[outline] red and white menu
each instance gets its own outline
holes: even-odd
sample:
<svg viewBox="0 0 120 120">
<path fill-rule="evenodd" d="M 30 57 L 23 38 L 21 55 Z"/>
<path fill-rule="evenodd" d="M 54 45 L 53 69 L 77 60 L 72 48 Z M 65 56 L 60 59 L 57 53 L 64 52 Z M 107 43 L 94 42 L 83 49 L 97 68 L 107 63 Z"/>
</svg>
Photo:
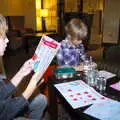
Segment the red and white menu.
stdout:
<svg viewBox="0 0 120 120">
<path fill-rule="evenodd" d="M 109 99 L 105 97 L 100 94 L 91 87 L 86 84 L 86 83 L 81 80 L 77 80 L 75 81 L 69 82 L 57 84 L 55 84 L 55 86 L 57 89 L 64 97 L 67 101 L 74 109 L 86 106 L 91 104 L 103 102 L 104 101 Z"/>
<path fill-rule="evenodd" d="M 32 58 L 34 62 L 33 67 L 34 72 L 38 72 L 37 71 L 40 73 L 40 77 L 39 75 L 40 79 L 44 73 L 53 59 L 57 52 L 60 46 L 60 43 L 59 43 L 53 39 L 47 36 L 42 36 L 42 37 L 38 45 L 34 54 Z"/>
</svg>

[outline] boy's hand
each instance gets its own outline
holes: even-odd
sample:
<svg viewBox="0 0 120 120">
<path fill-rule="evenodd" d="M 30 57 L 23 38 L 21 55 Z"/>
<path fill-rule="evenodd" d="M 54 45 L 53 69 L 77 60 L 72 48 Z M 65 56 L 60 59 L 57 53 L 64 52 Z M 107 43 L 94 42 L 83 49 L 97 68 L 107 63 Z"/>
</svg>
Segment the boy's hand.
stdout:
<svg viewBox="0 0 120 120">
<path fill-rule="evenodd" d="M 36 74 L 35 72 L 31 79 L 26 89 L 23 94 L 24 98 L 28 100 L 37 87 L 43 83 L 44 82 L 44 78 L 43 80 L 42 78 L 38 84 L 38 79 L 40 79 L 40 73 L 36 72 Z"/>
<path fill-rule="evenodd" d="M 74 67 L 76 71 L 83 71 L 83 65 L 78 65 L 80 66 L 76 66 Z"/>
<path fill-rule="evenodd" d="M 26 76 L 27 75 L 32 71 L 33 61 L 34 60 L 30 59 L 26 61 L 20 69 L 19 72 L 22 76 Z"/>
</svg>

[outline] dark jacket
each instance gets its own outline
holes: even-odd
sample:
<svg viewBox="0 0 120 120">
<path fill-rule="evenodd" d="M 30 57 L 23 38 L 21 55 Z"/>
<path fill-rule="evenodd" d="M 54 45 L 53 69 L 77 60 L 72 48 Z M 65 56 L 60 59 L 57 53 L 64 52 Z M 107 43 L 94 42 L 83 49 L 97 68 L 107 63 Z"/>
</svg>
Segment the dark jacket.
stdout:
<svg viewBox="0 0 120 120">
<path fill-rule="evenodd" d="M 14 98 L 12 97 L 13 93 L 17 90 L 16 89 L 11 83 L 6 83 L 2 80 L 0 80 L 0 120 L 10 120 L 14 119 L 14 118 L 18 113 L 20 111 L 26 106 L 28 105 L 28 103 L 23 96 L 15 97 Z"/>
</svg>

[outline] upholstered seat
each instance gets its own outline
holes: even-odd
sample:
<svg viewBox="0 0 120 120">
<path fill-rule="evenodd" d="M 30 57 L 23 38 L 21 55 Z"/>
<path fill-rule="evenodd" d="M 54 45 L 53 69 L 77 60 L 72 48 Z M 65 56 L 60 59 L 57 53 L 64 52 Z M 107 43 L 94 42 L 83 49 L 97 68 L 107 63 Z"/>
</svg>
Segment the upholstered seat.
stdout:
<svg viewBox="0 0 120 120">
<path fill-rule="evenodd" d="M 118 77 L 120 77 L 120 46 L 119 45 L 117 46 L 112 46 L 107 49 L 104 54 L 105 54 L 105 57 L 103 61 L 97 61 L 97 64 L 99 69 L 103 69 L 114 73 L 117 74 Z"/>
<path fill-rule="evenodd" d="M 105 60 L 111 62 L 109 63 L 120 65 L 120 46 L 119 45 L 117 46 L 112 46 L 107 50 L 105 54 L 107 54 L 105 56 Z"/>
</svg>

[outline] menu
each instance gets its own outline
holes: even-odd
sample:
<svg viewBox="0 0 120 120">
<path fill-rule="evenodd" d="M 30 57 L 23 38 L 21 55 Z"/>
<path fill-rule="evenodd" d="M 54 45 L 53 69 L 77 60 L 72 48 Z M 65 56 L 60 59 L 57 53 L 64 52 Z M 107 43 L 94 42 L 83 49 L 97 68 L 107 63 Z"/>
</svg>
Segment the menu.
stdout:
<svg viewBox="0 0 120 120">
<path fill-rule="evenodd" d="M 108 99 L 108 98 L 105 97 L 100 94 L 91 87 L 86 84 L 86 83 L 81 80 L 75 80 L 75 81 L 63 83 L 57 84 L 55 84 L 55 86 L 57 89 L 63 96 L 66 100 L 74 109 L 86 106 L 91 104 L 98 103 L 99 103 Z"/>
<path fill-rule="evenodd" d="M 38 45 L 32 58 L 34 62 L 33 63 L 33 68 L 34 72 L 38 72 L 40 73 L 40 77 L 39 75 L 40 79 L 44 73 L 53 59 L 57 52 L 60 46 L 60 43 L 59 43 L 53 39 L 47 36 L 42 36 L 42 37 Z"/>
<path fill-rule="evenodd" d="M 116 90 L 119 91 L 120 91 L 120 81 L 116 83 L 115 83 L 109 86 Z"/>
<path fill-rule="evenodd" d="M 120 120 L 120 113 L 119 115 L 120 111 L 120 102 L 110 99 L 106 101 L 100 103 L 94 104 L 85 110 L 84 113 L 85 113 L 101 120 Z"/>
<path fill-rule="evenodd" d="M 116 74 L 109 72 L 105 70 L 100 70 L 99 73 L 99 75 L 105 78 L 106 80 L 116 76 Z"/>
</svg>

